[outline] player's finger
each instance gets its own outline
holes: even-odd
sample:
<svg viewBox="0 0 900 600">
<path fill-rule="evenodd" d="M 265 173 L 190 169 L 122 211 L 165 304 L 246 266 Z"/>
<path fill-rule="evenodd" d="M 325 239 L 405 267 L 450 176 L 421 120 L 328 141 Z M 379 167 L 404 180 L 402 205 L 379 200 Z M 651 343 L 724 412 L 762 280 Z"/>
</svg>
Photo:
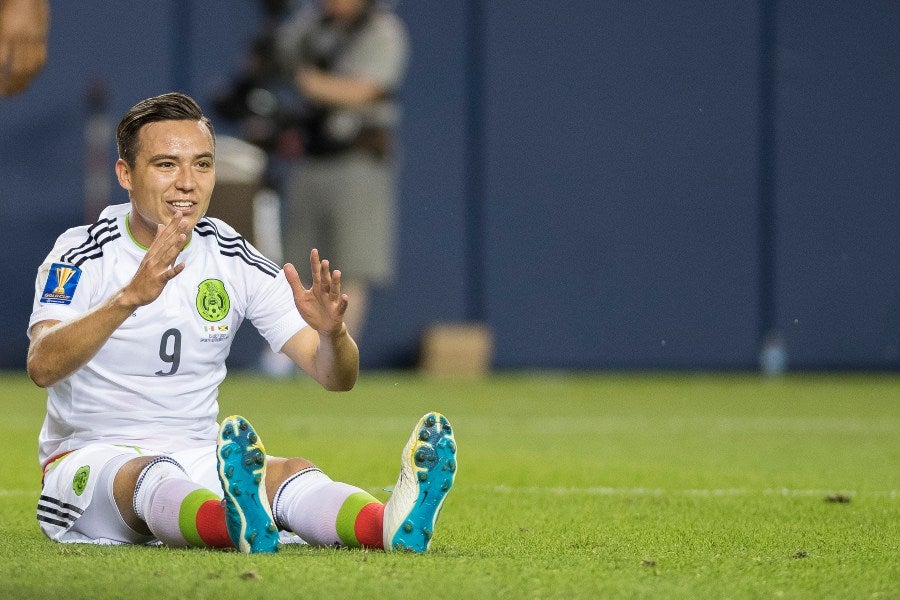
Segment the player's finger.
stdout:
<svg viewBox="0 0 900 600">
<path fill-rule="evenodd" d="M 159 248 L 164 252 L 173 247 L 177 247 L 176 252 L 180 252 L 186 242 L 187 236 L 187 225 L 180 212 L 176 212 L 175 215 L 166 225 L 158 224 L 156 234 L 150 248 L 155 246 Z"/>
<path fill-rule="evenodd" d="M 333 270 L 331 277 L 331 281 L 330 300 L 338 300 L 341 296 L 341 270 Z"/>
<path fill-rule="evenodd" d="M 321 261 L 320 271 L 321 287 L 322 291 L 330 294 L 331 286 L 331 280 L 332 280 L 330 268 L 330 262 L 326 259 Z"/>
<path fill-rule="evenodd" d="M 346 294 L 342 294 L 339 299 L 337 311 L 339 316 L 342 318 L 346 312 L 349 302 L 349 298 Z"/>
<path fill-rule="evenodd" d="M 180 263 L 175 265 L 171 266 L 165 271 L 165 276 L 167 277 L 167 281 L 173 279 L 185 269 L 185 263 Z"/>
<path fill-rule="evenodd" d="M 313 248 L 310 253 L 310 268 L 313 282 L 313 286 L 319 283 L 321 275 L 320 273 L 321 265 L 319 254 L 317 249 Z"/>
<path fill-rule="evenodd" d="M 291 263 L 286 263 L 283 267 L 286 279 L 291 287 L 295 302 L 298 302 L 302 297 L 306 290 L 299 275 L 299 273 L 295 266 Z"/>
<path fill-rule="evenodd" d="M 286 279 L 292 288 L 297 287 L 303 287 L 302 281 L 300 277 L 299 273 L 296 268 L 292 263 L 285 263 L 283 267 Z"/>
</svg>

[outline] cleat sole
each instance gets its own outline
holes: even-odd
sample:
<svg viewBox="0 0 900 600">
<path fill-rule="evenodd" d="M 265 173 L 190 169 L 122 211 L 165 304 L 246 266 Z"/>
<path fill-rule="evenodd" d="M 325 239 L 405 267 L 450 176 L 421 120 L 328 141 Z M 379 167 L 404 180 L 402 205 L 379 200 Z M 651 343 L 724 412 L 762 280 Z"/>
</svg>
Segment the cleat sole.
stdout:
<svg viewBox="0 0 900 600">
<path fill-rule="evenodd" d="M 401 457 L 401 472 L 390 498 L 385 506 L 383 543 L 386 550 L 420 553 L 428 549 L 433 537 L 434 527 L 445 499 L 453 484 L 457 468 L 456 454 L 457 448 L 450 425 L 445 416 L 438 413 L 430 413 L 422 417 L 416 425 Z"/>
<path fill-rule="evenodd" d="M 219 477 L 225 496 L 226 527 L 233 543 L 238 550 L 244 553 L 269 553 L 277 551 L 279 535 L 271 511 L 265 488 L 265 451 L 255 431 L 243 417 L 233 416 L 224 420 L 220 430 L 217 451 Z"/>
</svg>

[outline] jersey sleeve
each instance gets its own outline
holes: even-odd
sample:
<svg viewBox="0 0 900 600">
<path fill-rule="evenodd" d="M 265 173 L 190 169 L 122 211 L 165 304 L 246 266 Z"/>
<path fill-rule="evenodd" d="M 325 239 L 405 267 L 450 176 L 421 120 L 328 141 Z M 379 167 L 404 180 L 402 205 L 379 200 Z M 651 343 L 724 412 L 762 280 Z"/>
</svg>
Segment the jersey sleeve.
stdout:
<svg viewBox="0 0 900 600">
<path fill-rule="evenodd" d="M 243 269 L 242 284 L 246 294 L 244 317 L 248 319 L 269 344 L 273 351 L 278 352 L 291 337 L 307 325 L 297 309 L 293 299 L 293 294 L 283 270 L 277 264 L 266 258 L 246 239 L 240 238 L 245 250 L 240 253 L 249 259 L 238 263 Z M 237 239 L 238 233 L 230 226 L 217 219 L 212 219 L 220 231 Z"/>
<path fill-rule="evenodd" d="M 86 276 L 82 268 L 64 260 L 63 256 L 67 251 L 86 240 L 85 228 L 76 228 L 68 231 L 58 238 L 53 248 L 38 269 L 34 286 L 33 308 L 28 325 L 28 336 L 33 325 L 44 320 L 66 321 L 86 312 L 90 307 L 92 295 L 90 288 L 92 284 L 90 275 Z"/>
<path fill-rule="evenodd" d="M 301 316 L 294 303 L 292 292 L 282 269 L 274 278 L 270 278 L 266 285 L 260 288 L 258 293 L 254 294 L 251 303 L 248 307 L 247 316 L 262 336 L 266 339 L 273 351 L 278 352 L 291 337 L 307 325 Z"/>
</svg>

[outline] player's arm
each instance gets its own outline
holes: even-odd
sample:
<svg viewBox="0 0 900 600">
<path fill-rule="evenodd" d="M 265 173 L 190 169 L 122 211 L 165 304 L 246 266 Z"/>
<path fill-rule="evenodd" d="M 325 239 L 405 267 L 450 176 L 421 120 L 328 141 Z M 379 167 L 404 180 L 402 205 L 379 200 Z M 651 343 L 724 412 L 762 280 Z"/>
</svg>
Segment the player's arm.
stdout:
<svg viewBox="0 0 900 600">
<path fill-rule="evenodd" d="M 188 225 L 178 214 L 164 227 L 160 224 L 155 238 L 130 282 L 122 289 L 86 312 L 73 319 L 65 321 L 45 320 L 34 324 L 29 331 L 31 340 L 27 357 L 27 370 L 30 377 L 38 386 L 46 387 L 61 381 L 86 364 L 100 349 L 119 326 L 139 307 L 150 303 L 158 297 L 167 283 L 184 270 L 184 263 L 175 264 L 178 255 L 186 243 Z"/>
<path fill-rule="evenodd" d="M 88 362 L 99 350 L 112 334 L 138 306 L 133 304 L 127 300 L 127 294 L 123 290 L 102 304 L 72 320 L 62 322 L 53 320 L 40 321 L 34 324 L 30 330 L 31 341 L 27 357 L 27 371 L 32 380 L 40 387 L 48 387 L 67 377 Z"/>
<path fill-rule="evenodd" d="M 348 304 L 348 297 L 340 291 L 341 271 L 330 272 L 328 260 L 319 260 L 318 250 L 313 249 L 310 256 L 312 286 L 305 290 L 295 267 L 289 263 L 284 268 L 286 278 L 292 288 L 295 304 L 308 325 L 291 337 L 281 350 L 326 389 L 334 391 L 345 391 L 354 387 L 359 371 L 359 353 L 357 345 L 348 332 L 343 320 Z"/>
</svg>

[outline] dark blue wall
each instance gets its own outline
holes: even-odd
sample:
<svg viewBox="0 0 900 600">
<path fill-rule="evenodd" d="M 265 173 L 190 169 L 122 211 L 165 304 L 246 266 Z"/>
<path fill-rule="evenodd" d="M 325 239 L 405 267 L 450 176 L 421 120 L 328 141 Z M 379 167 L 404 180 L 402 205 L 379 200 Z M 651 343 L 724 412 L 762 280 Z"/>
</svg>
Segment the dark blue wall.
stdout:
<svg viewBox="0 0 900 600">
<path fill-rule="evenodd" d="M 785 2 L 779 13 L 779 56 L 777 118 L 777 225 L 776 229 L 777 275 L 777 321 L 788 335 L 795 364 L 811 367 L 900 367 L 900 135 L 900 4 L 888 0 L 853 5 L 833 0 L 819 4 Z"/>
<path fill-rule="evenodd" d="M 900 76 L 900 8 L 892 1 L 862 3 L 686 2 L 471 2 L 400 2 L 398 9 L 409 25 L 413 54 L 404 94 L 405 118 L 402 133 L 401 250 L 396 287 L 377 296 L 362 344 L 368 368 L 413 365 L 422 329 L 435 322 L 483 318 L 494 329 L 497 367 L 753 369 L 763 332 L 773 328 L 784 336 L 793 364 L 800 368 L 896 369 L 900 364 L 900 187 L 897 174 Z M 251 0 L 55 3 L 50 65 L 26 95 L 0 102 L 0 217 L 6 223 L 2 336 L 0 366 L 22 366 L 34 270 L 61 229 L 82 221 L 84 94 L 89 80 L 102 77 L 110 86 L 111 110 L 117 117 L 139 98 L 182 87 L 204 103 L 237 69 L 260 12 Z M 235 355 L 236 366 L 248 365 L 256 339 L 244 338 Z"/>
</svg>

